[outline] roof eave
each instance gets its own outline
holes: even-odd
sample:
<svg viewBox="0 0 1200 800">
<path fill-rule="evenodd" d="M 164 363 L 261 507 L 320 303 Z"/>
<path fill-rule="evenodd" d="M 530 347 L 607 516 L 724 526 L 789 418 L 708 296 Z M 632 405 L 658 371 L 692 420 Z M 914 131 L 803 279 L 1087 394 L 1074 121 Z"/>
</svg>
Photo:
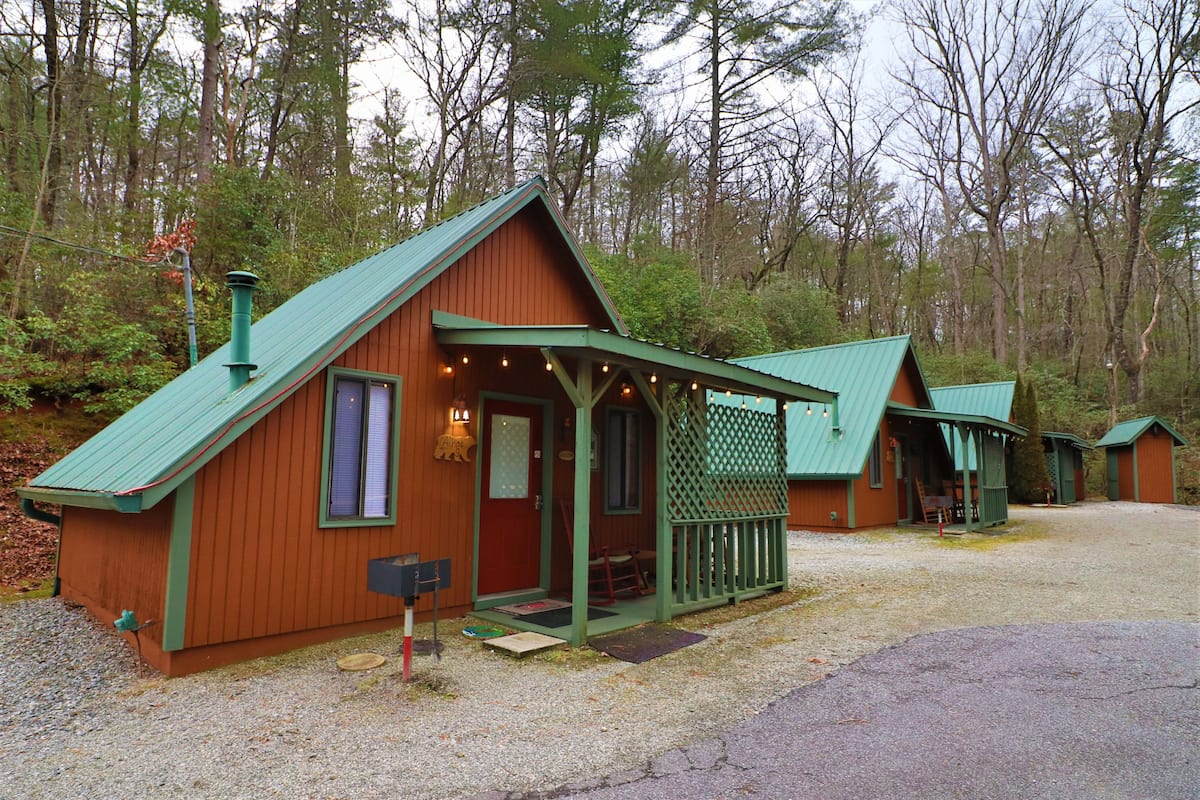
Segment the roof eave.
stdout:
<svg viewBox="0 0 1200 800">
<path fill-rule="evenodd" d="M 140 494 L 120 495 L 108 492 L 94 492 L 28 485 L 15 489 L 20 497 L 38 502 L 53 503 L 61 505 L 116 511 L 122 513 L 140 513 L 143 509 L 143 499 Z"/>
<path fill-rule="evenodd" d="M 902 416 L 933 421 L 947 424 L 962 423 L 984 427 L 1024 438 L 1030 432 L 1025 427 L 994 418 L 981 415 L 922 409 L 918 409 L 894 403 L 888 403 L 887 412 Z"/>
<path fill-rule="evenodd" d="M 620 334 L 581 326 L 502 326 L 483 323 L 467 326 L 447 315 L 435 315 L 436 337 L 444 345 L 468 346 L 544 348 L 576 358 L 605 359 L 628 368 L 644 371 L 658 371 L 662 377 L 698 378 L 735 392 L 825 403 L 834 403 L 837 393 L 780 378 L 748 367 L 636 339 Z"/>
</svg>

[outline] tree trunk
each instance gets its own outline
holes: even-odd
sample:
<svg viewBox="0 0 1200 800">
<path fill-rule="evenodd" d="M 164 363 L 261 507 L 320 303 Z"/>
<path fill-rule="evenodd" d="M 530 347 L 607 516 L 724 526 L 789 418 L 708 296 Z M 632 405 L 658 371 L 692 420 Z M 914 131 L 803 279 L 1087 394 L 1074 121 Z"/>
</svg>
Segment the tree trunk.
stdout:
<svg viewBox="0 0 1200 800">
<path fill-rule="evenodd" d="M 61 67 L 58 45 L 57 11 L 54 0 L 41 0 L 45 21 L 43 43 L 46 59 L 46 73 L 49 90 L 46 108 L 46 124 L 47 152 L 44 177 L 45 187 L 41 205 L 41 217 L 47 229 L 53 228 L 58 195 L 61 182 L 62 151 L 59 132 L 62 104 Z"/>
<path fill-rule="evenodd" d="M 212 179 L 213 155 L 214 149 L 213 140 L 216 97 L 218 85 L 218 59 L 221 42 L 220 0 L 205 0 L 203 20 L 203 60 L 201 82 L 201 97 L 198 122 L 197 161 L 197 180 L 201 185 L 210 183 Z"/>
<path fill-rule="evenodd" d="M 124 181 L 123 205 L 126 210 L 131 211 L 136 207 L 139 191 L 141 146 L 140 125 L 140 104 L 142 93 L 142 73 L 139 56 L 140 28 L 136 3 L 126 1 L 129 12 L 129 43 L 127 65 L 129 76 L 128 104 L 126 119 L 128 126 L 126 148 L 126 167 Z"/>
<path fill-rule="evenodd" d="M 1007 291 L 1005 282 L 1006 250 L 1002 226 L 997 214 L 990 214 L 987 218 L 987 227 L 989 242 L 989 257 L 992 282 L 992 349 L 994 358 L 1001 364 L 1006 363 L 1008 359 Z"/>
<path fill-rule="evenodd" d="M 711 284 L 717 280 L 717 211 L 720 174 L 721 128 L 720 53 L 720 4 L 714 0 L 710 3 L 711 25 L 709 46 L 710 98 L 709 136 L 705 179 L 704 216 L 701 227 L 703 247 L 700 260 L 702 277 Z"/>
</svg>

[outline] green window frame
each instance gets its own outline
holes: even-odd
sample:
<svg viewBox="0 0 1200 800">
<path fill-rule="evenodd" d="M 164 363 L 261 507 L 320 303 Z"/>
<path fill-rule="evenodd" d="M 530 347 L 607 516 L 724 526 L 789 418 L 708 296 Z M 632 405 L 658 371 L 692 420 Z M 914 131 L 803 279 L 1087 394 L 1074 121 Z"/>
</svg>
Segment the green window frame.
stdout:
<svg viewBox="0 0 1200 800">
<path fill-rule="evenodd" d="M 396 522 L 397 462 L 398 464 L 401 379 L 397 376 L 346 369 L 329 369 L 327 378 L 323 444 L 319 526 L 323 528 L 392 525 Z"/>
<path fill-rule="evenodd" d="M 869 461 L 869 483 L 871 488 L 882 488 L 883 484 L 883 465 L 882 452 L 881 433 L 877 433 L 872 445 Z"/>
<path fill-rule="evenodd" d="M 604 476 L 605 511 L 609 513 L 635 513 L 641 511 L 642 490 L 642 415 L 639 410 L 619 407 L 611 407 L 606 410 Z"/>
</svg>

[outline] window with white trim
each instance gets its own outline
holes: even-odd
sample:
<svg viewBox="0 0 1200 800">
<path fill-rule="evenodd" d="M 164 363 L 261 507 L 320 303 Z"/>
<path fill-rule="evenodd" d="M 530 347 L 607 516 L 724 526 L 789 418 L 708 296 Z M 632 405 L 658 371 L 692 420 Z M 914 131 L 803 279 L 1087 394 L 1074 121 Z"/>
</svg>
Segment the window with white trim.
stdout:
<svg viewBox="0 0 1200 800">
<path fill-rule="evenodd" d="M 322 495 L 322 521 L 331 525 L 352 524 L 377 524 L 395 518 L 393 491 L 395 469 L 396 381 L 386 377 L 353 372 L 334 372 L 330 374 L 329 405 L 325 451 L 326 480 Z"/>
</svg>

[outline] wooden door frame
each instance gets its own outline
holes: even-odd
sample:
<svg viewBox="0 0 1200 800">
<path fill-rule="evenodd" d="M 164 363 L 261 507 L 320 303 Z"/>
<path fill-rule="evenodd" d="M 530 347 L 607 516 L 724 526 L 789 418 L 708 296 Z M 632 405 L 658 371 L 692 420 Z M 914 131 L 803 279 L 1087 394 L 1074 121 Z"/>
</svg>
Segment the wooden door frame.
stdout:
<svg viewBox="0 0 1200 800">
<path fill-rule="evenodd" d="M 471 576 L 471 592 L 473 607 L 479 611 L 498 605 L 541 599 L 547 596 L 550 584 L 552 516 L 551 511 L 553 492 L 553 401 L 545 398 L 492 391 L 480 391 L 475 416 L 480 425 L 475 474 Z M 488 400 L 510 402 L 540 406 L 542 410 L 541 448 L 542 452 L 542 495 L 539 579 L 537 588 L 527 591 L 488 597 L 481 601 L 478 592 L 478 573 L 483 481 L 483 443 L 484 407 Z"/>
<path fill-rule="evenodd" d="M 901 476 L 896 475 L 903 465 L 905 474 L 902 476 L 905 482 L 905 492 L 904 505 L 908 512 L 908 517 L 900 517 L 900 511 L 901 499 L 897 491 L 895 500 L 896 506 L 895 511 L 898 525 L 911 524 L 913 520 L 912 484 L 913 467 L 911 457 L 909 432 L 903 433 L 892 433 L 888 436 L 898 442 L 892 450 L 895 461 L 892 472 L 892 477 L 894 484 L 899 481 Z"/>
</svg>

